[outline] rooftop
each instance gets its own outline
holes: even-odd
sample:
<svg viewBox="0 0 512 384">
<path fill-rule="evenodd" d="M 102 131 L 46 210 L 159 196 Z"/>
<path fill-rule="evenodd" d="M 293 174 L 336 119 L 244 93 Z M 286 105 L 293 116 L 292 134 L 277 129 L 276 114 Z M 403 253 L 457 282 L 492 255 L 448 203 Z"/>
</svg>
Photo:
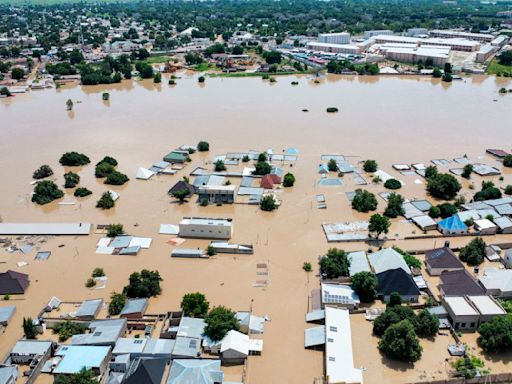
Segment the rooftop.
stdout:
<svg viewBox="0 0 512 384">
<path fill-rule="evenodd" d="M 62 358 L 53 371 L 54 374 L 71 374 L 79 372 L 83 368 L 98 368 L 102 366 L 103 362 L 107 359 L 110 352 L 110 347 L 104 346 L 86 346 L 67 345 L 59 347 L 55 355 L 57 356 L 61 356 Z"/>
<path fill-rule="evenodd" d="M 204 225 L 227 226 L 232 226 L 232 220 L 230 219 L 218 218 L 211 218 L 191 217 L 185 217 L 181 220 L 180 225 Z"/>
<path fill-rule="evenodd" d="M 479 312 L 462 296 L 454 296 L 452 297 L 447 297 L 444 299 L 447 306 L 450 307 L 453 312 L 456 316 L 470 316 L 479 315 Z"/>
<path fill-rule="evenodd" d="M 468 299 L 479 312 L 483 315 L 488 315 L 492 316 L 493 315 L 497 316 L 506 314 L 505 310 L 500 306 L 489 296 L 484 296 L 481 295 L 477 296 L 468 296 Z"/>
</svg>

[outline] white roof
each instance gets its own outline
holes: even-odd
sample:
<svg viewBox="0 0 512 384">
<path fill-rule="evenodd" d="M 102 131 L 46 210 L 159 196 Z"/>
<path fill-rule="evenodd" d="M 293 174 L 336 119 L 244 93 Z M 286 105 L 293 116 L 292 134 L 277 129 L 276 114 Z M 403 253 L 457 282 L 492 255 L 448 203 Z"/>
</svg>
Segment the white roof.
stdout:
<svg viewBox="0 0 512 384">
<path fill-rule="evenodd" d="M 444 299 L 446 303 L 451 309 L 456 316 L 466 316 L 479 315 L 479 312 L 471 306 L 471 305 L 464 297 L 460 296 L 455 296 L 453 297 L 445 297 Z"/>
<path fill-rule="evenodd" d="M 326 341 L 326 351 L 325 355 L 326 363 L 326 375 L 331 383 L 363 383 L 363 378 L 361 370 L 354 368 L 351 331 L 349 311 L 345 309 L 326 307 L 325 309 L 326 317 L 325 321 Z"/>
<path fill-rule="evenodd" d="M 220 351 L 221 353 L 227 350 L 234 350 L 246 355 L 248 356 L 251 343 L 250 342 L 249 336 L 234 330 L 230 330 L 227 334 L 222 341 Z"/>
<path fill-rule="evenodd" d="M 190 217 L 186 217 L 181 220 L 180 225 L 205 225 L 226 226 L 232 226 L 232 222 L 226 219 L 208 218 Z"/>
<path fill-rule="evenodd" d="M 393 249 L 391 248 L 387 248 L 375 253 L 369 254 L 369 259 L 370 263 L 374 270 L 376 274 L 387 271 L 392 269 L 401 268 L 410 275 L 411 271 L 404 259 L 403 256 Z"/>
<path fill-rule="evenodd" d="M 498 289 L 504 292 L 512 292 L 512 270 L 506 269 L 488 268 L 484 270 L 484 275 L 479 278 L 480 283 L 483 285 L 486 290 L 493 290 Z"/>
<path fill-rule="evenodd" d="M 494 223 L 487 219 L 479 219 L 481 220 L 476 220 L 474 223 L 475 227 L 477 227 L 481 229 L 488 229 L 495 228 L 496 226 Z"/>
<path fill-rule="evenodd" d="M 136 179 L 148 180 L 150 178 L 155 175 L 155 172 L 152 171 L 148 169 L 141 167 L 137 169 L 136 175 Z"/>
<path fill-rule="evenodd" d="M 88 235 L 91 230 L 91 223 L 0 223 L 0 235 Z"/>
<path fill-rule="evenodd" d="M 472 303 L 478 310 L 482 315 L 503 315 L 507 313 L 489 296 L 468 296 L 468 298 Z"/>
<path fill-rule="evenodd" d="M 139 246 L 144 249 L 148 249 L 150 247 L 152 240 L 152 238 L 136 237 L 134 237 L 130 240 L 129 247 L 134 247 Z"/>
<path fill-rule="evenodd" d="M 161 224 L 160 226 L 159 233 L 162 234 L 177 235 L 179 232 L 179 226 L 171 224 Z"/>
<path fill-rule="evenodd" d="M 341 284 L 335 284 L 321 283 L 322 301 L 323 304 L 340 304 L 351 305 L 360 303 L 359 297 L 350 286 Z"/>
</svg>

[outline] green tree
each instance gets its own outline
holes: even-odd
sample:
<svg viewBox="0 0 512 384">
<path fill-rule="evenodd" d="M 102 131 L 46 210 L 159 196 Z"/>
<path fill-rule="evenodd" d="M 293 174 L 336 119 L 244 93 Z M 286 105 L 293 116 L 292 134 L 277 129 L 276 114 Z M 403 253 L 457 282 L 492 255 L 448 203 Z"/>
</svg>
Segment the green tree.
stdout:
<svg viewBox="0 0 512 384">
<path fill-rule="evenodd" d="M 440 69 L 436 67 L 435 69 L 434 67 L 432 74 L 434 78 L 440 78 L 442 77 L 442 73 Z"/>
<path fill-rule="evenodd" d="M 59 335 L 59 342 L 63 342 L 67 340 L 74 335 L 83 333 L 86 331 L 86 327 L 80 323 L 72 322 L 67 320 L 56 325 L 53 329 L 53 333 Z"/>
<path fill-rule="evenodd" d="M 74 196 L 77 197 L 84 197 L 92 194 L 92 191 L 91 191 L 84 187 L 78 187 L 74 192 Z"/>
<path fill-rule="evenodd" d="M 421 358 L 422 350 L 412 325 L 408 320 L 404 320 L 396 324 L 390 326 L 385 332 L 379 344 L 379 350 L 384 353 L 387 357 L 411 363 L 417 361 Z"/>
<path fill-rule="evenodd" d="M 311 272 L 312 270 L 312 266 L 310 262 L 304 262 L 302 268 L 303 270 L 307 272 Z"/>
<path fill-rule="evenodd" d="M 388 306 L 384 312 L 376 318 L 373 324 L 373 333 L 378 336 L 382 336 L 387 329 L 392 325 L 397 323 L 403 320 L 407 320 L 409 321 L 414 318 L 415 315 L 413 310 L 409 307 L 405 306 L 398 306 L 390 307 Z"/>
<path fill-rule="evenodd" d="M 373 302 L 377 296 L 377 288 L 378 282 L 376 277 L 373 273 L 364 271 L 354 274 L 351 279 L 352 283 L 352 287 L 359 297 L 361 301 L 366 303 Z"/>
<path fill-rule="evenodd" d="M 411 268 L 421 268 L 421 264 L 422 265 L 420 260 L 414 256 L 398 247 L 394 246 L 393 248 L 394 250 L 402 255 L 407 265 Z"/>
<path fill-rule="evenodd" d="M 429 216 L 432 218 L 439 218 L 441 215 L 441 211 L 439 207 L 437 206 L 431 206 L 429 210 Z"/>
<path fill-rule="evenodd" d="M 452 74 L 450 73 L 444 73 L 442 77 L 442 81 L 444 82 L 448 82 L 448 83 L 452 82 L 453 78 Z"/>
<path fill-rule="evenodd" d="M 48 177 L 52 175 L 53 175 L 53 171 L 50 166 L 46 165 L 41 165 L 35 172 L 34 170 L 33 177 L 35 179 L 40 179 Z"/>
<path fill-rule="evenodd" d="M 205 152 L 209 151 L 209 143 L 205 141 L 201 141 L 197 144 L 197 148 L 199 152 Z"/>
<path fill-rule="evenodd" d="M 103 163 L 106 163 L 114 167 L 118 165 L 118 161 L 114 158 L 110 156 L 105 156 L 101 161 L 96 164 L 96 166 L 97 166 Z"/>
<path fill-rule="evenodd" d="M 375 214 L 370 217 L 368 229 L 369 233 L 374 233 L 377 239 L 378 239 L 381 234 L 383 233 L 387 234 L 389 230 L 390 224 L 389 218 L 385 216 L 379 214 Z"/>
<path fill-rule="evenodd" d="M 350 264 L 347 253 L 343 250 L 335 248 L 330 248 L 327 253 L 320 258 L 319 262 L 321 275 L 325 278 L 330 279 L 338 278 L 344 276 L 349 276 L 349 268 Z"/>
<path fill-rule="evenodd" d="M 397 190 L 395 189 L 400 189 L 402 185 L 401 182 L 396 179 L 389 179 L 384 183 L 384 187 L 388 189 Z"/>
<path fill-rule="evenodd" d="M 376 161 L 374 160 L 366 160 L 363 165 L 364 172 L 373 173 L 377 171 L 378 165 Z"/>
<path fill-rule="evenodd" d="M 184 201 L 185 201 L 186 197 L 190 195 L 190 190 L 187 188 L 181 190 L 175 191 L 172 193 L 173 197 L 177 199 L 181 205 Z"/>
<path fill-rule="evenodd" d="M 124 231 L 123 224 L 117 223 L 119 224 L 113 224 L 109 225 L 107 233 L 107 237 L 113 238 L 120 235 L 124 234 Z"/>
<path fill-rule="evenodd" d="M 278 208 L 277 204 L 273 195 L 266 195 L 264 196 L 263 196 L 260 202 L 260 209 L 264 211 L 272 211 Z"/>
<path fill-rule="evenodd" d="M 376 210 L 378 203 L 374 194 L 366 190 L 357 189 L 355 192 L 355 195 L 352 201 L 352 208 L 360 212 L 367 212 Z"/>
<path fill-rule="evenodd" d="M 157 84 L 161 83 L 162 79 L 162 77 L 160 73 L 158 72 L 156 72 L 153 77 L 153 80 L 155 84 Z"/>
<path fill-rule="evenodd" d="M 97 384 L 96 376 L 92 369 L 88 369 L 84 367 L 77 373 L 69 375 L 57 375 L 54 380 L 54 384 Z"/>
<path fill-rule="evenodd" d="M 211 257 L 212 256 L 216 255 L 217 253 L 216 249 L 212 245 L 208 245 L 207 249 L 206 250 L 206 254 Z"/>
<path fill-rule="evenodd" d="M 433 197 L 446 200 L 450 200 L 454 198 L 461 189 L 461 185 L 453 175 L 447 174 L 436 174 L 427 179 L 427 190 Z"/>
<path fill-rule="evenodd" d="M 460 260 L 467 263 L 472 266 L 476 266 L 480 264 L 484 261 L 486 244 L 481 237 L 476 237 L 467 245 L 460 250 L 459 256 Z"/>
<path fill-rule="evenodd" d="M 73 105 L 74 105 L 72 100 L 70 99 L 69 98 L 66 102 L 66 107 L 68 111 L 71 111 L 73 109 Z"/>
<path fill-rule="evenodd" d="M 499 61 L 501 65 L 510 66 L 512 65 L 512 51 L 508 50 L 500 53 L 499 60 Z"/>
<path fill-rule="evenodd" d="M 25 76 L 25 71 L 21 68 L 17 67 L 13 67 L 11 71 L 11 75 L 12 79 L 16 80 L 20 80 L 24 78 Z"/>
<path fill-rule="evenodd" d="M 478 192 L 474 195 L 473 200 L 476 201 L 482 201 L 487 200 L 498 199 L 502 197 L 502 193 L 499 189 L 495 187 L 494 183 L 490 181 L 483 181 L 481 191 Z"/>
<path fill-rule="evenodd" d="M 132 273 L 129 278 L 129 284 L 123 288 L 123 292 L 127 297 L 132 298 L 145 298 L 154 296 L 158 296 L 161 292 L 160 282 L 163 281 L 158 271 L 151 271 L 144 269 L 140 273 L 136 272 Z"/>
<path fill-rule="evenodd" d="M 507 155 L 503 160 L 503 165 L 506 167 L 512 167 L 512 155 Z"/>
<path fill-rule="evenodd" d="M 512 318 L 508 316 L 506 317 L 495 317 L 492 321 L 481 324 L 478 329 L 479 336 L 477 342 L 482 349 L 487 352 L 494 352 L 509 351 L 512 347 Z"/>
<path fill-rule="evenodd" d="M 104 272 L 103 268 L 98 267 L 94 269 L 91 275 L 94 278 L 103 277 L 105 276 L 105 272 Z"/>
<path fill-rule="evenodd" d="M 388 197 L 388 204 L 384 212 L 384 215 L 390 218 L 395 218 L 405 213 L 405 210 L 403 208 L 404 198 L 399 194 L 395 193 L 391 193 Z"/>
<path fill-rule="evenodd" d="M 478 376 L 486 376 L 489 372 L 486 368 L 482 360 L 476 357 L 467 354 L 466 356 L 459 358 L 453 362 L 451 364 L 454 369 L 456 373 L 456 376 L 460 376 L 466 379 L 472 379 Z"/>
<path fill-rule="evenodd" d="M 184 295 L 181 302 L 181 308 L 183 311 L 185 316 L 197 318 L 196 317 L 202 318 L 208 313 L 209 307 L 209 303 L 206 299 L 205 295 L 201 293 L 198 292 L 194 293 L 189 293 Z"/>
<path fill-rule="evenodd" d="M 105 182 L 105 184 L 114 185 L 122 185 L 129 181 L 129 179 L 126 175 L 122 173 L 117 171 L 114 171 L 107 175 Z"/>
<path fill-rule="evenodd" d="M 64 187 L 67 188 L 74 188 L 80 181 L 80 176 L 77 174 L 73 172 L 68 172 L 64 174 L 65 183 Z"/>
<path fill-rule="evenodd" d="M 59 163 L 63 166 L 82 166 L 90 163 L 90 159 L 84 154 L 76 152 L 72 151 L 74 152 L 67 152 L 63 154 L 59 160 Z"/>
<path fill-rule="evenodd" d="M 458 212 L 458 210 L 456 206 L 452 204 L 446 203 L 444 203 L 437 206 L 439 210 L 439 214 L 442 219 L 447 218 L 452 216 Z"/>
<path fill-rule="evenodd" d="M 23 318 L 23 327 L 24 335 L 26 339 L 36 339 L 37 335 L 37 331 L 36 326 L 35 326 L 31 317 L 27 317 L 29 318 Z"/>
<path fill-rule="evenodd" d="M 120 314 L 126 303 L 127 299 L 125 294 L 123 293 L 119 293 L 113 292 L 111 295 L 108 310 L 109 315 L 113 316 L 118 315 Z"/>
<path fill-rule="evenodd" d="M 231 310 L 223 306 L 219 306 L 212 309 L 205 317 L 206 326 L 204 330 L 205 335 L 209 337 L 212 341 L 219 341 L 223 339 L 227 333 L 231 330 L 239 331 L 239 323 L 236 317 L 236 313 Z"/>
<path fill-rule="evenodd" d="M 402 299 L 401 295 L 397 292 L 392 292 L 390 295 L 389 300 L 386 307 L 388 308 L 392 308 L 398 306 L 400 306 L 402 303 Z"/>
<path fill-rule="evenodd" d="M 115 203 L 110 193 L 110 192 L 107 191 L 102 194 L 100 198 L 97 202 L 96 207 L 99 208 L 106 210 L 114 207 Z"/>
<path fill-rule="evenodd" d="M 463 178 L 470 179 L 473 171 L 473 165 L 471 164 L 466 164 L 463 169 L 463 173 L 461 175 Z"/>
<path fill-rule="evenodd" d="M 7 97 L 13 96 L 12 95 L 8 88 L 6 87 L 0 87 L 0 95 L 3 95 Z"/>
<path fill-rule="evenodd" d="M 95 176 L 98 178 L 103 178 L 116 171 L 113 165 L 109 163 L 105 162 L 101 162 L 96 165 L 95 170 Z"/>
<path fill-rule="evenodd" d="M 43 205 L 51 202 L 64 196 L 64 194 L 53 181 L 49 180 L 44 180 L 37 183 L 34 189 L 34 192 L 31 200 L 39 205 Z"/>
<path fill-rule="evenodd" d="M 205 77 L 203 76 L 199 76 L 198 79 L 198 83 L 204 83 L 205 81 Z"/>
<path fill-rule="evenodd" d="M 512 185 L 507 185 L 505 188 L 504 193 L 507 195 L 512 195 Z"/>
<path fill-rule="evenodd" d="M 439 320 L 437 316 L 430 313 L 427 309 L 423 309 L 416 317 L 413 322 L 416 334 L 420 337 L 432 337 L 438 334 L 439 327 Z"/>
<path fill-rule="evenodd" d="M 427 166 L 425 170 L 425 178 L 428 179 L 429 179 L 434 176 L 438 174 L 438 170 L 436 166 L 432 165 L 428 166 Z"/>
<path fill-rule="evenodd" d="M 275 64 L 279 64 L 281 61 L 282 56 L 280 52 L 276 51 L 267 51 L 263 53 L 263 58 L 265 59 L 266 63 L 270 65 Z"/>
<path fill-rule="evenodd" d="M 288 172 L 288 173 L 285 174 L 283 180 L 283 186 L 286 187 L 292 187 L 294 184 L 296 180 L 293 174 Z"/>
<path fill-rule="evenodd" d="M 214 164 L 214 168 L 215 172 L 221 172 L 226 170 L 226 165 L 225 167 L 224 161 L 223 161 L 219 159 Z"/>
<path fill-rule="evenodd" d="M 328 165 L 328 167 L 329 171 L 333 172 L 337 172 L 338 171 L 338 167 L 337 163 L 335 159 L 330 159 L 327 165 Z"/>
<path fill-rule="evenodd" d="M 102 92 L 102 100 L 105 101 L 109 101 L 110 95 L 108 92 L 104 92 L 103 94 Z"/>
<path fill-rule="evenodd" d="M 255 166 L 255 171 L 253 171 L 253 174 L 256 175 L 264 175 L 269 174 L 272 170 L 272 168 L 270 164 L 266 162 L 262 161 L 258 161 Z"/>
</svg>

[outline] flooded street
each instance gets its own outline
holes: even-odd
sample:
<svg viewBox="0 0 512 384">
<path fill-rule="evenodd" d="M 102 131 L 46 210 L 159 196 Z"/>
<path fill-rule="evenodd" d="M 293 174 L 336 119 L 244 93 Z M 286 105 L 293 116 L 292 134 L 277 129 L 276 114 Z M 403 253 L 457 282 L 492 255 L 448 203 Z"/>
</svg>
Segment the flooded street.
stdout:
<svg viewBox="0 0 512 384">
<path fill-rule="evenodd" d="M 28 93 L 0 101 L 0 197 L 0 218 L 5 222 L 89 222 L 95 224 L 122 223 L 129 234 L 154 238 L 150 249 L 141 251 L 138 256 L 97 255 L 94 248 L 101 235 L 82 237 L 53 237 L 41 249 L 53 252 L 47 261 L 34 261 L 35 250 L 28 254 L 0 252 L 0 270 L 13 269 L 30 275 L 31 284 L 23 298 L 12 297 L 10 302 L 0 301 L 0 306 L 16 304 L 17 311 L 5 334 L 0 336 L 0 356 L 4 356 L 22 334 L 22 317 L 35 317 L 53 295 L 67 302 L 100 297 L 107 299 L 112 291 L 121 291 L 131 273 L 145 268 L 158 270 L 163 278 L 161 297 L 150 299 L 149 313 L 177 310 L 184 293 L 199 291 L 205 294 L 212 305 L 224 305 L 236 310 L 248 310 L 271 319 L 265 326 L 263 354 L 249 359 L 248 380 L 250 384 L 279 383 L 309 384 L 323 373 L 323 353 L 304 349 L 305 314 L 311 289 L 318 288 L 317 260 L 331 245 L 348 250 L 368 249 L 366 243 L 328 244 L 320 224 L 368 218 L 352 211 L 344 193 L 358 188 L 347 174 L 341 187 L 318 187 L 320 154 L 344 154 L 353 164 L 366 159 L 377 159 L 381 169 L 404 180 L 407 185 L 399 192 L 407 198 L 425 198 L 425 186 L 413 183 L 419 176 L 402 176 L 392 169 L 392 163 L 429 163 L 431 159 L 464 156 L 495 166 L 500 163 L 485 154 L 485 148 L 512 149 L 512 94 L 498 95 L 500 87 L 512 88 L 511 80 L 488 77 L 474 77 L 448 85 L 429 78 L 343 77 L 328 76 L 315 85 L 311 77 L 277 77 L 276 84 L 257 78 L 206 78 L 206 84 L 198 85 L 196 76 L 183 75 L 175 87 L 167 85 L 167 76 L 161 83 L 126 81 L 119 85 L 86 87 L 76 86 Z M 299 149 L 299 159 L 289 171 L 295 173 L 296 185 L 282 192 L 283 205 L 275 212 L 261 212 L 258 206 L 234 205 L 200 207 L 195 201 L 179 206 L 167 194 L 168 188 L 195 168 L 228 151 L 264 150 L 272 148 L 276 154 L 289 147 Z M 158 234 L 160 223 L 178 223 L 183 216 L 230 217 L 234 222 L 234 242 L 254 245 L 254 255 L 218 255 L 208 260 L 172 259 L 168 236 Z M 92 163 L 79 169 L 81 184 L 94 192 L 75 205 L 50 204 L 41 208 L 30 201 L 32 172 L 42 164 L 50 164 L 59 185 L 64 183 L 62 175 L 67 171 L 57 161 L 67 151 L 84 152 Z M 210 142 L 210 153 L 191 155 L 193 162 L 173 176 L 161 175 L 146 181 L 134 179 L 138 167 L 148 167 L 182 144 L 196 145 L 200 139 Z M 370 325 L 356 319 L 352 327 L 356 366 L 369 368 L 364 377 L 366 383 L 394 383 L 418 377 L 403 369 L 384 373 L 370 369 L 379 356 L 374 338 L 369 345 L 359 345 L 357 331 L 371 331 Z M 121 195 L 114 209 L 105 212 L 95 208 L 96 201 L 108 187 L 94 177 L 94 165 L 108 154 L 119 161 L 118 169 L 132 179 L 122 187 L 109 186 Z M 83 285 L 95 267 L 103 267 L 109 280 L 104 290 L 89 290 Z M 255 287 L 258 277 L 256 263 L 268 262 L 269 282 L 267 288 Z M 403 249 L 432 248 L 435 240 L 398 241 Z M 388 236 L 400 237 L 416 228 L 396 220 Z M 328 209 L 316 210 L 315 194 L 326 195 Z M 206 247 L 208 240 L 186 240 L 184 248 Z M 507 171 L 503 182 L 491 177 L 498 185 L 512 184 L 512 172 Z M 304 261 L 312 262 L 314 271 L 309 275 L 301 269 Z M 446 339 L 436 344 L 432 358 L 447 344 Z M 372 193 L 384 191 L 383 185 L 368 185 Z M 74 110 L 66 112 L 66 99 L 73 99 Z M 75 200 L 71 190 L 65 190 L 65 201 Z M 326 107 L 340 108 L 337 114 L 326 114 Z M 101 101 L 104 91 L 110 92 L 110 102 Z M 472 177 L 477 189 L 482 179 L 476 175 Z M 470 239 L 455 239 L 452 244 L 464 244 Z M 15 263 L 25 261 L 30 264 L 20 269 Z M 379 213 L 386 207 L 379 198 Z M 468 197 L 475 192 L 464 189 Z M 420 365 L 426 371 L 430 364 Z"/>
</svg>

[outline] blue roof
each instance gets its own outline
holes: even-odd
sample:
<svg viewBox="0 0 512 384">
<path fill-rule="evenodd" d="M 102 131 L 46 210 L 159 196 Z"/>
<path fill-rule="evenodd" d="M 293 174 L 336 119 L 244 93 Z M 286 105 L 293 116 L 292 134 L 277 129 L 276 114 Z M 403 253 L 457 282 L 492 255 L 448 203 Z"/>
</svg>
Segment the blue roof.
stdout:
<svg viewBox="0 0 512 384">
<path fill-rule="evenodd" d="M 291 147 L 287 149 L 285 153 L 288 155 L 298 155 L 299 151 L 295 148 L 293 147 Z"/>
<path fill-rule="evenodd" d="M 54 374 L 62 373 L 63 374 L 71 374 L 79 372 L 83 368 L 100 368 L 110 352 L 110 347 L 106 346 L 86 346 L 64 345 L 56 353 L 57 356 L 62 356 L 62 359 L 53 371 Z"/>
<path fill-rule="evenodd" d="M 467 230 L 468 228 L 464 222 L 462 222 L 458 215 L 454 214 L 454 215 L 439 222 L 438 226 L 444 229 L 453 230 Z"/>
<path fill-rule="evenodd" d="M 328 164 L 320 164 L 319 167 L 318 172 L 321 173 L 329 173 L 329 169 L 327 165 Z"/>
</svg>

